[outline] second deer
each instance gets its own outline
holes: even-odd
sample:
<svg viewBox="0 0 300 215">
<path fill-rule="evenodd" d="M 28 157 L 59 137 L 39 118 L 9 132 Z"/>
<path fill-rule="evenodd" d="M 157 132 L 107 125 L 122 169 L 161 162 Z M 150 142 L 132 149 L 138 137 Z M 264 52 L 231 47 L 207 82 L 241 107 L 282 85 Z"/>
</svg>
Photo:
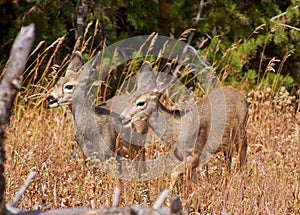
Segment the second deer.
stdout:
<svg viewBox="0 0 300 215">
<path fill-rule="evenodd" d="M 154 73 L 150 63 L 146 62 L 142 65 L 137 82 L 137 90 L 129 97 L 127 106 L 121 114 L 120 118 L 124 126 L 130 127 L 140 133 L 146 133 L 149 129 L 160 135 L 160 141 L 174 145 L 174 149 L 173 153 L 180 162 L 173 170 L 171 174 L 171 181 L 173 185 L 184 172 L 186 166 L 195 169 L 201 162 L 205 162 L 208 154 L 214 154 L 220 151 L 224 152 L 227 166 L 230 170 L 233 152 L 235 149 L 238 153 L 240 169 L 245 165 L 247 148 L 246 127 L 248 112 L 248 105 L 245 96 L 231 87 L 222 87 L 213 89 L 209 94 L 200 99 L 192 105 L 176 110 L 170 110 L 163 105 L 160 101 L 161 96 L 168 86 L 174 77 L 171 71 L 171 65 L 167 64 L 158 74 L 155 79 Z"/>
</svg>

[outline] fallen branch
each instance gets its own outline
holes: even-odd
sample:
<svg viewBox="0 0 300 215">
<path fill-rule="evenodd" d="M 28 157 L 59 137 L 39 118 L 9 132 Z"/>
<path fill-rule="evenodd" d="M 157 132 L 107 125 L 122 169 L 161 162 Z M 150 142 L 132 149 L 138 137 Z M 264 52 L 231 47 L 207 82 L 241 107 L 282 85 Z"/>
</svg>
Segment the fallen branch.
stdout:
<svg viewBox="0 0 300 215">
<path fill-rule="evenodd" d="M 7 215 L 68 215 L 91 215 L 96 214 L 94 215 L 99 215 L 119 214 L 121 215 L 144 214 L 167 215 L 179 215 L 183 214 L 182 211 L 182 204 L 179 198 L 172 199 L 171 203 L 170 208 L 162 208 L 162 204 L 164 203 L 167 198 L 169 194 L 169 190 L 162 191 L 160 195 L 155 202 L 152 208 L 138 205 L 134 205 L 129 207 L 119 208 L 117 207 L 119 203 L 120 195 L 120 189 L 115 187 L 112 203 L 112 207 L 103 207 L 99 209 L 89 209 L 85 208 L 71 209 L 58 209 L 46 211 L 39 210 L 35 211 L 25 211 L 19 210 L 15 207 L 22 196 L 32 180 L 35 176 L 36 172 L 30 172 L 30 173 L 24 183 L 19 190 L 14 198 L 13 202 L 10 204 L 6 204 L 6 209 L 4 214 Z"/>
<path fill-rule="evenodd" d="M 103 207 L 99 209 L 89 209 L 85 208 L 71 209 L 65 209 L 44 211 L 40 210 L 34 211 L 22 211 L 12 206 L 12 204 L 6 206 L 5 215 L 80 215 L 111 215 L 115 214 L 124 215 L 136 215 L 140 214 L 157 215 L 179 215 L 183 214 L 182 211 L 182 206 L 181 202 L 179 198 L 174 198 L 171 202 L 170 208 L 162 208 L 161 206 L 168 196 L 169 192 L 168 190 L 164 190 L 160 195 L 154 204 L 153 208 L 144 206 L 136 205 L 120 208 L 117 207 L 120 193 L 120 189 L 116 188 L 114 194 L 113 202 L 112 207 Z"/>
</svg>

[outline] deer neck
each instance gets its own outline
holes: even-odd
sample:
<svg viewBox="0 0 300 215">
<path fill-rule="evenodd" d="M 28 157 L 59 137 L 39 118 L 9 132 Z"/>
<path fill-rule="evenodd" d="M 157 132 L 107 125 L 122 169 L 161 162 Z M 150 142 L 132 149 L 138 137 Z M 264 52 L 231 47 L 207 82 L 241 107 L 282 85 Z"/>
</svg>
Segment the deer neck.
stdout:
<svg viewBox="0 0 300 215">
<path fill-rule="evenodd" d="M 149 126 L 163 143 L 171 144 L 171 147 L 175 147 L 174 152 L 178 160 L 182 160 L 188 155 L 190 155 L 195 145 L 198 136 L 200 119 L 197 105 L 188 106 L 179 110 L 170 110 L 165 107 L 161 104 L 159 104 L 156 111 L 152 114 L 149 120 Z"/>
<path fill-rule="evenodd" d="M 110 141 L 104 141 L 105 137 L 103 135 L 103 130 L 105 129 L 104 125 L 99 125 L 99 118 L 102 119 L 102 116 L 97 116 L 93 102 L 92 98 L 89 97 L 87 88 L 87 83 L 82 82 L 78 87 L 74 96 L 72 104 L 72 110 L 74 121 L 75 135 L 78 142 L 81 148 L 86 156 L 92 159 L 96 158 L 101 160 L 101 161 L 105 160 L 113 155 L 113 154 L 110 148 Z"/>
<path fill-rule="evenodd" d="M 170 110 L 165 107 L 159 102 L 155 110 L 151 115 L 149 119 L 149 127 L 153 130 L 157 137 L 165 142 L 172 142 L 177 140 L 178 136 L 178 132 L 180 129 L 181 124 L 180 123 L 181 118 L 179 110 L 173 110 L 175 111 Z"/>
</svg>

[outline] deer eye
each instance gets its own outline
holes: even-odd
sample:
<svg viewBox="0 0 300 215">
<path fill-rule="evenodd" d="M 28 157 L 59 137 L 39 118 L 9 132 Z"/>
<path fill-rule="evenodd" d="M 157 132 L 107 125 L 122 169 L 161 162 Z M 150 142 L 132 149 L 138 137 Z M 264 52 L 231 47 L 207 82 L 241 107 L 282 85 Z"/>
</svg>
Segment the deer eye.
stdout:
<svg viewBox="0 0 300 215">
<path fill-rule="evenodd" d="M 136 105 L 139 107 L 141 107 L 145 106 L 146 102 L 144 101 L 139 101 L 139 103 L 138 101 Z"/>
<path fill-rule="evenodd" d="M 73 85 L 66 85 L 65 88 L 69 90 L 73 89 Z"/>
</svg>

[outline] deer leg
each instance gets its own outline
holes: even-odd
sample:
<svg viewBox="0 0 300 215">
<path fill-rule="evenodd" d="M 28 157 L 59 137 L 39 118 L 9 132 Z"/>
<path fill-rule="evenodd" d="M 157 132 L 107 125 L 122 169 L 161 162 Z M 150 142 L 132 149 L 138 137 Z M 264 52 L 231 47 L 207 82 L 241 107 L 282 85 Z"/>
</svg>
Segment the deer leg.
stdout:
<svg viewBox="0 0 300 215">
<path fill-rule="evenodd" d="M 243 122 L 240 127 L 240 133 L 239 131 L 240 137 L 239 135 L 240 144 L 238 153 L 239 161 L 239 170 L 242 170 L 245 166 L 246 162 L 247 146 L 247 133 L 246 126 L 248 118 L 248 111 L 245 117 L 244 115 L 244 117 Z"/>
<path fill-rule="evenodd" d="M 245 131 L 242 137 L 242 140 L 240 145 L 238 154 L 239 158 L 239 168 L 241 171 L 243 167 L 244 168 L 246 161 L 247 145 L 247 140 L 246 133 Z"/>
<path fill-rule="evenodd" d="M 141 146 L 143 147 L 139 147 L 139 154 L 138 159 L 140 164 L 139 167 L 139 176 L 141 176 L 141 175 L 146 173 L 146 167 L 145 156 L 146 152 L 145 147 Z"/>
<path fill-rule="evenodd" d="M 145 158 L 145 147 L 133 144 L 129 144 L 129 158 L 132 160 L 137 162 L 137 166 L 136 166 L 139 177 L 141 177 L 141 175 L 146 173 Z"/>
<path fill-rule="evenodd" d="M 171 174 L 171 184 L 170 189 L 172 189 L 177 181 L 178 181 L 180 177 L 182 177 L 184 173 L 187 168 L 191 168 L 191 170 L 195 169 L 199 164 L 199 157 L 197 156 L 191 155 L 193 156 L 188 156 L 185 160 L 176 166 Z"/>
<path fill-rule="evenodd" d="M 240 139 L 238 138 L 237 137 L 237 133 L 235 129 L 230 129 L 230 134 L 227 141 L 228 145 L 227 146 L 226 152 L 223 154 L 225 154 L 226 166 L 226 172 L 230 174 L 231 174 L 231 167 L 233 152 L 235 147 L 238 148 L 239 146 L 239 144 L 236 144 L 237 139 Z"/>
<path fill-rule="evenodd" d="M 231 173 L 231 169 L 232 155 L 232 151 L 230 148 L 225 154 L 226 168 L 226 172 L 230 174 Z"/>
</svg>

